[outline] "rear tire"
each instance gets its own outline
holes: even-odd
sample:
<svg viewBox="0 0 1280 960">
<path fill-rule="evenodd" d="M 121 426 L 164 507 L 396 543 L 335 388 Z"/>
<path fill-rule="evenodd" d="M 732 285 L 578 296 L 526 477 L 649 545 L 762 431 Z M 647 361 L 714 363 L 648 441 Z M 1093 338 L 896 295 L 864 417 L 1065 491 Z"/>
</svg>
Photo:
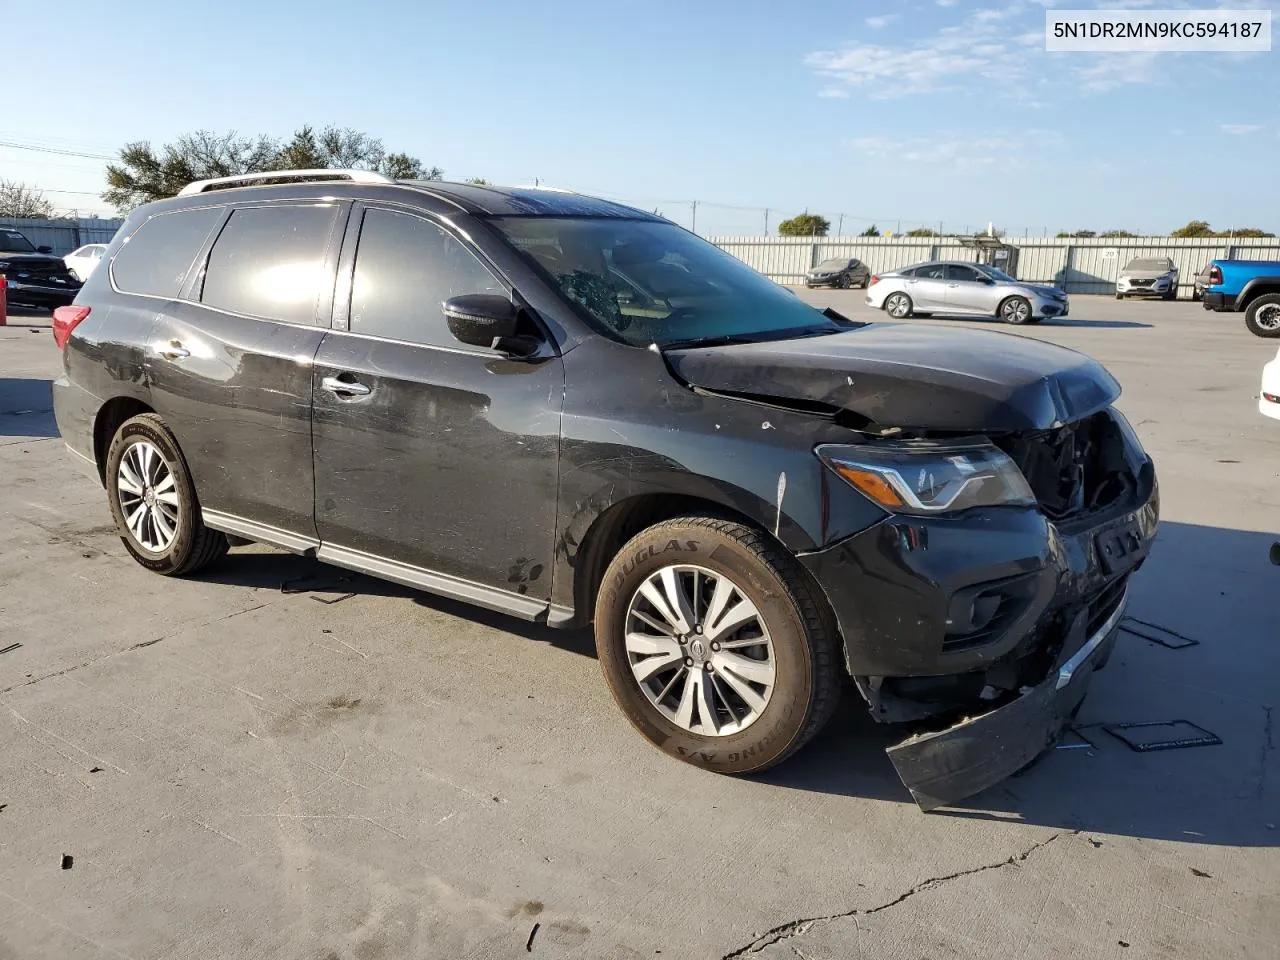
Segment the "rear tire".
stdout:
<svg viewBox="0 0 1280 960">
<path fill-rule="evenodd" d="M 225 535 L 203 525 L 196 493 L 176 439 L 158 415 L 150 413 L 132 417 L 119 427 L 108 450 L 105 475 L 109 503 L 122 542 L 137 562 L 151 571 L 168 576 L 192 574 L 226 554 L 229 544 Z"/>
<path fill-rule="evenodd" d="M 1280 294 L 1265 294 L 1254 298 L 1248 304 L 1245 311 L 1245 322 L 1248 329 L 1257 336 L 1270 339 L 1280 337 Z"/>
<path fill-rule="evenodd" d="M 814 736 L 833 714 L 841 691 L 836 624 L 823 596 L 794 558 L 766 535 L 737 522 L 691 515 L 660 523 L 638 534 L 619 551 L 604 574 L 596 602 L 595 629 L 597 650 L 606 681 L 619 707 L 642 735 L 671 755 L 702 768 L 728 775 L 760 771 L 784 760 Z M 656 595 L 663 607 L 649 600 Z"/>
<path fill-rule="evenodd" d="M 1119 300 L 1123 300 L 1124 298 L 1124 294 L 1117 292 L 1115 295 L 1115 299 Z"/>
</svg>

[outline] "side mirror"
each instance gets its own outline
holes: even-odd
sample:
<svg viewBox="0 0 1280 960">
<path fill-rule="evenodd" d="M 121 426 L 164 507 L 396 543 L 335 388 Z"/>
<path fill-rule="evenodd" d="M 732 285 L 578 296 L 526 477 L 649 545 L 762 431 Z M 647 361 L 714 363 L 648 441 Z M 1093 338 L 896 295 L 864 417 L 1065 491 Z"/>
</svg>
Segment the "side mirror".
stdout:
<svg viewBox="0 0 1280 960">
<path fill-rule="evenodd" d="M 45 245 L 41 245 L 36 248 L 38 253 L 45 254 L 52 254 L 53 251 L 51 246 Z"/>
<path fill-rule="evenodd" d="M 531 352 L 525 338 L 518 336 L 518 313 L 516 307 L 507 297 L 489 294 L 470 294 L 453 297 L 443 303 L 442 310 L 451 332 L 457 340 L 465 344 L 501 350 L 510 353 L 524 354 Z"/>
</svg>

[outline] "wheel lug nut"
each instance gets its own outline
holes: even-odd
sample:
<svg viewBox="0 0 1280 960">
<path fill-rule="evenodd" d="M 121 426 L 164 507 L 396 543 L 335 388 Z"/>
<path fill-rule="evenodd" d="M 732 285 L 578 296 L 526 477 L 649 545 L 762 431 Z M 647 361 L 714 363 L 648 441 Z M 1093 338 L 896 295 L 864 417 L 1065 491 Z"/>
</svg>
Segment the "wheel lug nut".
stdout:
<svg viewBox="0 0 1280 960">
<path fill-rule="evenodd" d="M 690 667 L 694 664 L 692 658 L 686 657 L 684 663 L 686 667 Z"/>
<path fill-rule="evenodd" d="M 712 664 L 708 661 L 709 662 L 704 662 L 703 666 L 705 670 L 709 672 L 712 668 Z"/>
<path fill-rule="evenodd" d="M 712 642 L 711 647 L 712 651 L 720 651 L 720 646 L 719 642 Z"/>
</svg>

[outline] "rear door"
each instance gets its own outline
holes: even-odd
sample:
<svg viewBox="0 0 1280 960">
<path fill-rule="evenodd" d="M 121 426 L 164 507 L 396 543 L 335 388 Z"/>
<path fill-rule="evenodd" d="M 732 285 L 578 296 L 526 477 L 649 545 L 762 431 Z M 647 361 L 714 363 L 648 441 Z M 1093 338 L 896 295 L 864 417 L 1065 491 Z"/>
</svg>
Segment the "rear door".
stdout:
<svg viewBox="0 0 1280 960">
<path fill-rule="evenodd" d="M 531 616 L 549 596 L 555 527 L 560 418 L 564 388 L 563 363 L 548 344 L 539 356 L 515 361 L 491 349 L 463 345 L 452 336 L 441 311 L 442 301 L 460 294 L 510 294 L 510 289 L 461 234 L 427 216 L 372 204 L 355 208 L 344 244 L 333 330 L 325 336 L 315 362 L 314 416 L 316 515 L 322 558 Z"/>
<path fill-rule="evenodd" d="M 945 309 L 945 299 L 946 283 L 945 276 L 946 266 L 942 264 L 927 264 L 916 269 L 913 278 L 907 281 L 906 290 L 912 301 L 915 310 L 920 311 L 940 310 Z"/>
<path fill-rule="evenodd" d="M 231 515 L 233 528 L 242 531 L 246 523 L 271 529 L 259 532 L 264 538 L 300 546 L 315 539 L 311 432 L 312 362 L 324 332 L 317 320 L 330 314 L 338 246 L 347 206 L 343 203 L 304 201 L 230 207 L 178 301 L 163 308 L 152 336 L 152 401 L 178 437 L 207 517 L 217 527 L 222 515 Z"/>
<path fill-rule="evenodd" d="M 946 270 L 947 285 L 946 289 L 947 309 L 953 312 L 979 314 L 994 314 L 1000 295 L 998 287 L 989 281 L 985 275 L 972 267 L 960 264 L 948 264 Z"/>
</svg>

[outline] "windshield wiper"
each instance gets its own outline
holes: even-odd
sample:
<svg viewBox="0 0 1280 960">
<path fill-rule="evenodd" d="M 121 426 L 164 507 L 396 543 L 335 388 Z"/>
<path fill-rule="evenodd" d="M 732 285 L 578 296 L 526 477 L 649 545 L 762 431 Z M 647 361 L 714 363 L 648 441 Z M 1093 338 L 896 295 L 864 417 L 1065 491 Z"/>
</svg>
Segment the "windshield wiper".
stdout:
<svg viewBox="0 0 1280 960">
<path fill-rule="evenodd" d="M 737 335 L 725 335 L 702 337 L 665 341 L 657 345 L 661 349 L 675 349 L 691 347 L 707 347 L 743 344 L 759 342 L 758 338 L 753 336 L 739 334 Z"/>
</svg>

